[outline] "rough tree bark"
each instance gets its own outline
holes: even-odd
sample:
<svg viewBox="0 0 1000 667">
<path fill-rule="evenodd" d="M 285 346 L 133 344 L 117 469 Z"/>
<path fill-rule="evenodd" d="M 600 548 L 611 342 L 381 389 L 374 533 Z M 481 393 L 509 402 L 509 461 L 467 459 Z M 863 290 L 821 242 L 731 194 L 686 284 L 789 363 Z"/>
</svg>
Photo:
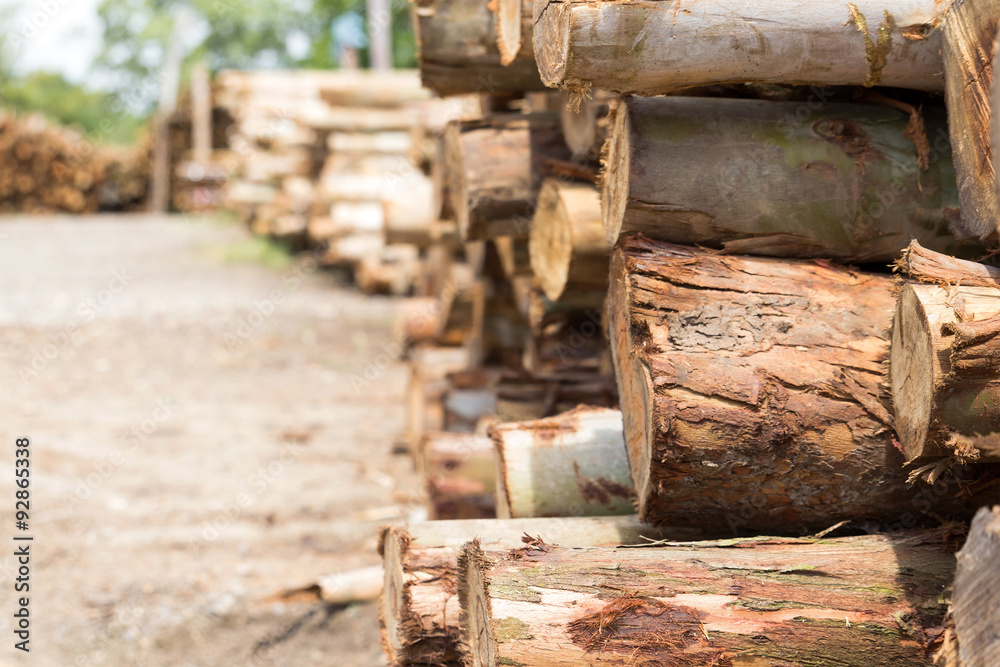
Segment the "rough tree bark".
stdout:
<svg viewBox="0 0 1000 667">
<path fill-rule="evenodd" d="M 573 410 L 547 419 L 494 425 L 488 432 L 495 445 L 497 467 L 496 478 L 497 516 L 503 518 L 616 515 L 632 513 L 634 493 L 623 440 L 621 414 L 618 410 L 581 406 Z"/>
<path fill-rule="evenodd" d="M 1000 506 L 982 507 L 973 520 L 966 543 L 958 554 L 952 606 L 959 643 L 959 654 L 962 667 L 989 667 L 1000 664 L 1000 621 L 997 614 L 1000 607 Z"/>
<path fill-rule="evenodd" d="M 806 3 L 795 0 L 780 0 L 754 5 L 752 13 L 741 0 L 682 3 L 654 1 L 618 2 L 611 0 L 535 0 L 534 45 L 538 68 L 546 86 L 587 89 L 592 86 L 617 92 L 656 95 L 694 86 L 724 83 L 766 82 L 795 84 L 887 86 L 939 91 L 943 88 L 940 21 L 950 3 L 937 0 L 899 0 L 890 3 L 861 0 L 851 3 L 828 0 Z"/>
<path fill-rule="evenodd" d="M 608 259 L 611 247 L 606 240 L 602 226 L 600 200 L 597 188 L 590 184 L 547 179 L 540 190 L 537 207 L 530 229 L 530 246 L 531 268 L 547 297 L 556 302 L 568 287 L 571 291 L 599 289 L 607 285 Z"/>
<path fill-rule="evenodd" d="M 543 180 L 543 168 L 549 159 L 563 160 L 570 156 L 560 133 L 558 113 L 540 113 L 536 114 L 503 114 L 484 119 L 450 123 L 445 132 L 446 187 L 463 240 L 477 240 L 500 236 L 523 236 L 527 234 L 536 199 Z"/>
<path fill-rule="evenodd" d="M 913 241 L 905 249 L 896 263 L 899 270 L 922 282 L 935 283 L 947 286 L 957 285 L 1000 288 L 1000 268 L 949 256 L 923 247 L 918 241 Z"/>
<path fill-rule="evenodd" d="M 612 255 L 608 315 L 612 351 L 625 425 L 625 439 L 642 518 L 653 523 L 728 524 L 734 532 L 752 531 L 795 532 L 822 529 L 841 520 L 914 523 L 927 518 L 928 504 L 941 515 L 968 510 L 962 497 L 926 498 L 930 488 L 906 486 L 902 454 L 892 444 L 891 419 L 881 393 L 883 366 L 888 357 L 888 330 L 894 305 L 890 277 L 862 273 L 826 262 L 726 256 L 635 236 L 624 239 Z"/>
<path fill-rule="evenodd" d="M 898 297 L 893 325 L 889 370 L 896 431 L 907 461 L 953 455 L 963 459 L 996 459 L 1000 452 L 997 442 L 1000 438 L 1000 287 L 948 287 L 920 284 L 905 284 Z"/>
<path fill-rule="evenodd" d="M 979 247 L 962 228 L 953 168 L 947 152 L 938 152 L 923 170 L 920 156 L 909 136 L 908 114 L 886 106 L 830 103 L 801 123 L 796 114 L 806 107 L 800 103 L 721 99 L 666 97 L 625 100 L 616 107 L 603 182 L 602 203 L 607 238 L 612 244 L 624 233 L 637 231 L 666 241 L 724 247 L 730 252 L 799 257 L 825 257 L 857 262 L 892 261 L 911 238 L 939 250 L 955 251 L 963 247 L 956 235 Z M 925 111 L 929 133 L 944 128 L 944 114 L 931 108 Z"/>
<path fill-rule="evenodd" d="M 615 548 L 570 549 L 534 542 L 509 553 L 485 553 L 476 541 L 464 547 L 458 562 L 463 664 L 476 667 L 641 664 L 686 667 L 749 665 L 932 665 L 927 645 L 948 610 L 940 595 L 954 573 L 954 557 L 944 549 L 940 531 L 895 536 L 869 536 L 823 540 L 764 538 L 719 542 L 675 543 L 631 549 Z"/>
<path fill-rule="evenodd" d="M 529 535 L 543 539 L 547 543 L 579 547 L 645 543 L 666 538 L 676 539 L 691 532 L 667 529 L 655 529 L 642 524 L 633 515 L 623 517 L 490 520 L 434 521 L 382 528 L 378 551 L 383 557 L 385 582 L 380 603 L 380 622 L 383 648 L 391 664 L 400 666 L 421 665 L 458 665 L 459 609 L 457 594 L 457 559 L 460 548 L 471 538 L 477 538 L 488 549 L 512 549 L 522 545 L 522 536 Z"/>
<path fill-rule="evenodd" d="M 416 0 L 411 4 L 419 55 L 419 64 L 422 83 L 441 96 L 465 93 L 501 93 L 544 89 L 533 59 L 515 59 L 508 68 L 503 65 L 497 43 L 496 21 L 485 0 Z"/>
<path fill-rule="evenodd" d="M 944 18 L 942 46 L 945 80 L 945 98 L 948 106 L 950 134 L 963 217 L 968 227 L 978 235 L 995 241 L 1000 223 L 1000 197 L 992 153 L 991 128 L 992 124 L 991 101 L 993 82 L 993 62 L 996 55 L 995 44 L 1000 23 L 1000 0 L 954 0 Z"/>
</svg>

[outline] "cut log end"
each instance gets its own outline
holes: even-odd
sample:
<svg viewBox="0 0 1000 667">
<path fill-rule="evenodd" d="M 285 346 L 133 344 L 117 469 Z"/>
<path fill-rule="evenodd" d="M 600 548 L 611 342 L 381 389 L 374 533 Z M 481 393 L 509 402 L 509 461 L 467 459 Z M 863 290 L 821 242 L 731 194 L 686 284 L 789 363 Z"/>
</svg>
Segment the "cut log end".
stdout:
<svg viewBox="0 0 1000 667">
<path fill-rule="evenodd" d="M 540 191 L 538 203 L 531 229 L 530 245 L 529 246 L 532 268 L 539 281 L 544 292 L 549 299 L 557 301 L 565 289 L 572 257 L 572 244 L 569 218 L 559 195 L 559 184 L 554 181 L 547 181 Z"/>
<path fill-rule="evenodd" d="M 601 207 L 606 239 L 611 246 L 615 244 L 621 231 L 628 201 L 631 154 L 631 124 L 627 104 L 617 104 L 612 113 L 611 130 L 604 153 L 603 175 L 601 185 Z"/>
<path fill-rule="evenodd" d="M 449 203 L 450 209 L 455 213 L 459 232 L 461 238 L 466 238 L 469 226 L 468 208 L 465 204 L 467 197 L 467 181 L 465 175 L 461 136 L 461 126 L 459 122 L 451 122 L 447 127 L 444 134 L 444 162 L 445 166 L 443 180 Z"/>
<path fill-rule="evenodd" d="M 386 527 L 380 536 L 379 551 L 383 557 L 384 571 L 384 584 L 380 601 L 379 616 L 383 650 L 391 663 L 396 664 L 401 662 L 400 657 L 405 648 L 401 636 L 400 621 L 404 607 L 403 554 L 409 545 L 409 538 L 404 529 L 397 527 Z"/>
<path fill-rule="evenodd" d="M 934 390 L 934 352 L 928 315 L 912 285 L 905 285 L 897 301 L 893 327 L 890 360 L 890 381 L 897 434 L 905 456 L 908 461 L 923 455 L 929 438 Z"/>
<path fill-rule="evenodd" d="M 1000 4 L 994 0 L 965 0 L 953 4 L 945 17 L 942 50 L 945 72 L 945 94 L 949 112 L 949 125 L 963 218 L 968 227 L 984 239 L 996 238 L 1000 219 L 1000 199 L 992 155 L 991 128 L 991 107 L 993 68 L 997 32 L 1000 27 Z"/>
<path fill-rule="evenodd" d="M 497 28 L 498 39 L 497 43 L 501 56 L 501 63 L 505 66 L 509 66 L 515 59 L 522 47 L 522 0 L 493 0 L 496 4 Z"/>
<path fill-rule="evenodd" d="M 1000 594 L 1000 580 L 997 576 L 997 564 L 1000 557 L 1000 506 L 981 508 L 972 522 L 969 536 L 957 559 L 957 569 L 954 586 L 953 607 L 962 665 L 1000 665 L 1000 635 L 997 631 L 995 615 Z"/>
<path fill-rule="evenodd" d="M 495 667 L 498 663 L 497 640 L 496 630 L 493 626 L 491 604 L 487 588 L 488 584 L 485 573 L 491 565 L 481 547 L 479 540 L 474 540 L 463 548 L 458 560 L 459 580 L 459 596 L 461 608 L 460 624 L 461 632 L 460 651 L 464 658 L 463 663 L 472 667 Z"/>
<path fill-rule="evenodd" d="M 533 35 L 535 59 L 542 82 L 548 87 L 557 88 L 565 87 L 569 82 L 565 80 L 566 67 L 570 46 L 569 13 L 572 9 L 570 5 L 562 3 L 545 3 L 540 15 L 536 16 Z M 537 12 L 540 3 L 536 2 L 535 7 Z"/>
</svg>

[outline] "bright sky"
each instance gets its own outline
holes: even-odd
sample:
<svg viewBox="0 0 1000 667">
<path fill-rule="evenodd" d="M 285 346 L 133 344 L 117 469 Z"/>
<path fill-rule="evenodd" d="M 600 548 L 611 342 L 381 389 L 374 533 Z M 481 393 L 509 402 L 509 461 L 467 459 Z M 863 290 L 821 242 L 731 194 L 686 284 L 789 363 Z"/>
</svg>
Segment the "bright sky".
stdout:
<svg viewBox="0 0 1000 667">
<path fill-rule="evenodd" d="M 82 83 L 86 80 L 90 66 L 100 47 L 101 41 L 101 28 L 97 18 L 96 9 L 101 0 L 0 0 L 0 16 L 6 15 L 6 10 L 14 8 L 13 21 L 5 20 L 0 29 L 13 44 L 11 53 L 7 54 L 19 74 L 40 70 L 61 72 L 71 81 Z"/>
</svg>

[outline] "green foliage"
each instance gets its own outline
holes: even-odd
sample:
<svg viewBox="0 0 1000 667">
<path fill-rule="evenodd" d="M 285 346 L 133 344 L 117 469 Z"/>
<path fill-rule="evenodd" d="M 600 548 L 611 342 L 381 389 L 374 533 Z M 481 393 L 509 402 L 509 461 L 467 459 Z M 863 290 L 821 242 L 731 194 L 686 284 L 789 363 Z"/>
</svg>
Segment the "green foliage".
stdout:
<svg viewBox="0 0 1000 667">
<path fill-rule="evenodd" d="M 40 111 L 56 122 L 71 126 L 100 142 L 124 144 L 133 143 L 145 119 L 118 110 L 114 96 L 104 92 L 94 92 L 67 81 L 58 73 L 36 72 L 22 78 L 0 77 L 0 105 L 22 112 Z"/>
</svg>

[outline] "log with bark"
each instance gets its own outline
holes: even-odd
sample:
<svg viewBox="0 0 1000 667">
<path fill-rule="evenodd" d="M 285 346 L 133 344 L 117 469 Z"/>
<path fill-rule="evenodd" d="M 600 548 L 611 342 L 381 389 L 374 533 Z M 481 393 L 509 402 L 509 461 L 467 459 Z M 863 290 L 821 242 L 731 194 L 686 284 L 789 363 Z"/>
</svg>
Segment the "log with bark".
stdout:
<svg viewBox="0 0 1000 667">
<path fill-rule="evenodd" d="M 421 460 L 428 498 L 429 515 L 431 519 L 470 519 L 495 517 L 496 465 L 494 461 L 494 445 L 488 437 L 462 433 L 431 432 L 425 434 L 422 445 Z"/>
<path fill-rule="evenodd" d="M 916 240 L 908 245 L 896 263 L 898 269 L 913 278 L 922 282 L 951 286 L 955 285 L 1000 288 L 1000 268 L 943 254 L 923 247 Z"/>
<path fill-rule="evenodd" d="M 934 0 L 901 0 L 890 3 L 860 0 L 854 3 L 825 0 L 805 4 L 791 0 L 781 0 L 754 7 L 752 14 L 740 0 L 715 0 L 687 5 L 652 1 L 618 2 L 611 0 L 535 0 L 533 33 L 535 56 L 542 79 L 547 86 L 584 90 L 594 87 L 617 92 L 656 95 L 700 85 L 755 82 L 792 84 L 888 86 L 940 92 L 943 88 L 940 21 L 951 3 Z"/>
<path fill-rule="evenodd" d="M 678 530 L 652 528 L 639 523 L 634 515 L 622 517 L 490 520 L 432 521 L 382 528 L 378 551 L 383 556 L 385 579 L 379 614 L 383 648 L 390 663 L 395 666 L 428 665 L 458 665 L 459 619 L 457 561 L 459 550 L 469 539 L 478 538 L 483 546 L 490 549 L 512 549 L 522 545 L 525 534 L 537 537 L 548 543 L 577 547 L 609 546 L 623 544 L 641 544 L 666 538 L 678 539 L 686 533 Z"/>
<path fill-rule="evenodd" d="M 600 200 L 597 188 L 590 184 L 547 179 L 540 190 L 537 207 L 530 229 L 530 245 L 531 267 L 547 298 L 557 302 L 568 287 L 572 291 L 584 291 L 604 288 L 607 284 L 608 259 L 611 247 L 606 240 L 602 224 Z"/>
<path fill-rule="evenodd" d="M 655 523 L 729 525 L 734 532 L 760 531 L 793 533 L 821 529 L 845 519 L 877 526 L 897 521 L 906 527 L 953 513 L 968 514 L 970 502 L 954 485 L 967 471 L 955 468 L 939 483 L 954 493 L 941 498 L 924 485 L 909 487 L 902 469 L 903 456 L 892 443 L 891 420 L 881 388 L 884 363 L 888 360 L 888 330 L 894 305 L 891 278 L 839 267 L 828 262 L 730 256 L 654 241 L 638 235 L 624 239 L 612 255 L 607 313 L 612 351 L 625 425 L 625 437 L 642 519 Z"/>
<path fill-rule="evenodd" d="M 1000 506 L 982 507 L 973 519 L 968 537 L 962 549 L 957 556 L 957 570 L 955 575 L 952 606 L 958 638 L 960 663 L 963 667 L 988 667 L 1000 664 L 1000 578 Z"/>
<path fill-rule="evenodd" d="M 890 361 L 890 378 L 896 430 L 907 461 L 955 455 L 964 460 L 1000 460 L 1000 333 L 1000 288 L 905 284 L 898 297 L 893 325 Z"/>
<path fill-rule="evenodd" d="M 497 43 L 496 19 L 485 0 L 415 0 L 412 6 L 421 77 L 423 85 L 442 96 L 466 93 L 501 93 L 544 89 L 533 59 L 517 58 L 506 68 L 502 62 Z"/>
<path fill-rule="evenodd" d="M 930 645 L 939 635 L 948 608 L 940 593 L 954 575 L 954 558 L 945 548 L 942 531 L 829 539 L 755 538 L 717 542 L 673 543 L 637 548 L 569 549 L 534 541 L 515 551 L 486 553 L 477 541 L 464 546 L 458 561 L 462 664 L 476 667 L 634 664 L 702 667 L 708 665 L 931 665 Z"/>
<path fill-rule="evenodd" d="M 578 516 L 596 516 L 634 513 L 633 490 L 624 445 L 621 414 L 618 410 L 581 406 L 568 412 L 541 420 L 496 424 L 488 432 L 495 445 L 497 470 L 496 478 L 497 515 L 502 518 Z"/>
<path fill-rule="evenodd" d="M 950 4 L 943 23 L 942 57 L 944 62 L 945 98 L 948 106 L 950 134 L 963 217 L 967 225 L 974 233 L 995 243 L 1000 225 L 1000 191 L 993 159 L 992 124 L 992 99 L 1000 95 L 993 91 L 993 64 L 996 57 L 996 43 L 1000 19 L 1000 2 L 996 0 L 956 0 Z"/>
<path fill-rule="evenodd" d="M 537 114 L 502 114 L 479 120 L 450 123 L 445 133 L 446 188 L 463 240 L 487 239 L 496 236 L 526 236 L 543 175 L 543 167 L 548 159 L 568 159 L 569 153 L 560 133 L 558 113 L 541 113 Z"/>
<path fill-rule="evenodd" d="M 721 247 L 733 253 L 799 257 L 826 257 L 855 262 L 892 261 L 912 238 L 938 250 L 953 252 L 980 246 L 962 225 L 953 168 L 947 149 L 930 155 L 925 169 L 921 164 L 921 155 L 910 138 L 908 114 L 888 106 L 829 103 L 814 113 L 800 103 L 698 98 L 627 99 L 616 107 L 603 181 L 602 202 L 607 239 L 613 244 L 623 233 L 638 232 L 667 241 Z M 928 135 L 944 131 L 944 113 L 932 107 L 924 110 Z M 796 114 L 804 108 L 810 114 L 804 122 Z"/>
</svg>

